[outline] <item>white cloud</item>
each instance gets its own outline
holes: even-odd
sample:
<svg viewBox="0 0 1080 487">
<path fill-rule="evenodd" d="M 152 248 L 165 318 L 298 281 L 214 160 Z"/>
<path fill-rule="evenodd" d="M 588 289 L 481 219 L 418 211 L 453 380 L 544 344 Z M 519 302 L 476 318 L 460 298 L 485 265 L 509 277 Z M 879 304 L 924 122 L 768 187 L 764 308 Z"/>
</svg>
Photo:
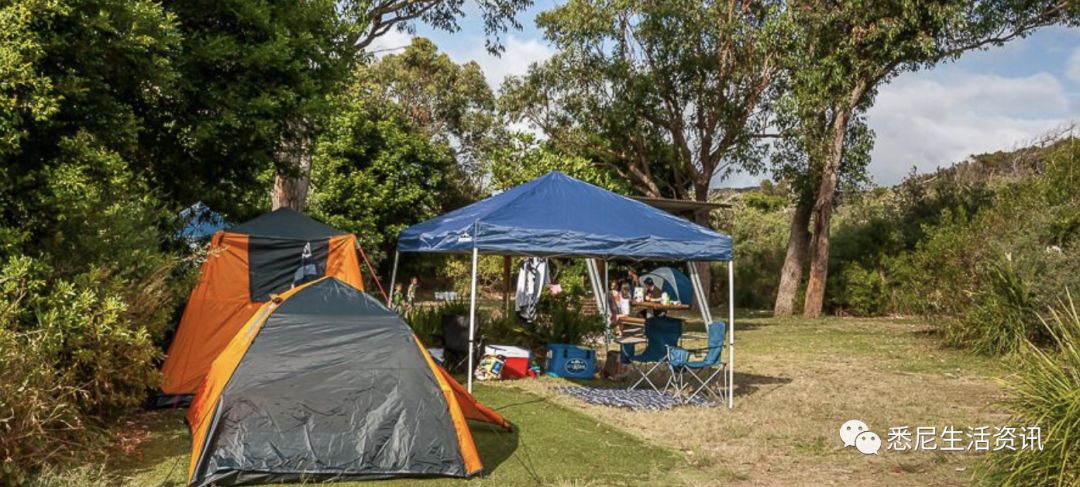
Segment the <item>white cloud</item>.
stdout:
<svg viewBox="0 0 1080 487">
<path fill-rule="evenodd" d="M 553 55 L 553 49 L 538 39 L 522 39 L 510 34 L 505 40 L 505 51 L 498 57 L 494 56 L 487 52 L 482 39 L 472 44 L 466 51 L 459 53 L 450 50 L 450 55 L 456 62 L 463 63 L 469 61 L 476 61 L 480 66 L 489 84 L 493 90 L 498 90 L 506 76 L 513 75 L 521 75 L 527 72 L 529 66 L 533 63 L 544 61 Z"/>
<path fill-rule="evenodd" d="M 1067 123 L 1074 116 L 1067 93 L 1054 76 L 1044 73 L 1018 78 L 954 72 L 945 77 L 931 72 L 905 74 L 882 88 L 874 106 L 868 113 L 868 122 L 877 134 L 869 171 L 879 185 L 894 185 L 915 166 L 920 173 L 960 161 L 972 154 L 1021 147 L 1041 134 Z"/>
<path fill-rule="evenodd" d="M 1071 55 L 1066 64 L 1065 74 L 1067 78 L 1080 84 L 1080 48 L 1077 48 Z"/>
</svg>

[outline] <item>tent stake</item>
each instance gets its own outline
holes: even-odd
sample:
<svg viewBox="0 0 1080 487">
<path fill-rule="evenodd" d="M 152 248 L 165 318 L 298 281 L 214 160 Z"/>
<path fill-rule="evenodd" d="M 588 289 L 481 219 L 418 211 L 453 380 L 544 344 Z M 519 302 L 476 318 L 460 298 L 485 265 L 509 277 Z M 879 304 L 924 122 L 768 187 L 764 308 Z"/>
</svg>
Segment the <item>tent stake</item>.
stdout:
<svg viewBox="0 0 1080 487">
<path fill-rule="evenodd" d="M 475 342 L 476 316 L 477 279 L 478 249 L 474 247 L 472 253 L 472 266 L 471 277 L 470 300 L 469 333 L 468 367 L 466 371 L 467 373 L 467 389 L 470 394 L 472 393 L 474 358 Z"/>
</svg>

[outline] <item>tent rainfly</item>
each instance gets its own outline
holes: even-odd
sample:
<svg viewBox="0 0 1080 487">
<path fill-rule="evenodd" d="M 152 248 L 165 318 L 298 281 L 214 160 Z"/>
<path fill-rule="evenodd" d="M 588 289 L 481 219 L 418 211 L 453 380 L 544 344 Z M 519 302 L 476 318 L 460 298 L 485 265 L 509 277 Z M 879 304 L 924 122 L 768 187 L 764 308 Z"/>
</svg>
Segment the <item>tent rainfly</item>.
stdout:
<svg viewBox="0 0 1080 487">
<path fill-rule="evenodd" d="M 546 175 L 470 205 L 407 228 L 400 233 L 391 281 L 394 286 L 400 252 L 424 252 L 472 254 L 470 317 L 470 344 L 475 340 L 476 266 L 479 254 L 512 256 L 579 257 L 604 260 L 687 260 L 690 276 L 705 323 L 712 323 L 712 318 L 695 262 L 716 261 L 727 262 L 729 283 L 728 386 L 733 388 L 734 326 L 732 242 L 730 237 L 645 204 L 576 179 L 554 170 Z M 590 273 L 598 305 L 608 321 L 607 300 L 601 296 L 607 287 L 606 265 L 602 283 L 595 262 L 590 260 Z M 733 398 L 728 394 L 729 407 L 733 407 Z M 467 382 L 471 392 L 471 373 Z M 470 354 L 470 371 L 474 361 Z"/>
<path fill-rule="evenodd" d="M 509 429 L 511 425 L 497 413 L 480 404 L 434 361 L 402 319 L 368 294 L 336 278 L 326 277 L 286 291 L 266 302 L 234 336 L 214 362 L 186 416 L 192 432 L 192 449 L 187 479 L 190 486 L 223 485 L 436 476 L 468 477 L 481 473 L 483 468 L 467 420 L 483 421 Z"/>
<path fill-rule="evenodd" d="M 162 369 L 163 379 L 162 392 L 168 396 L 185 396 L 194 394 L 213 361 L 239 329 L 272 294 L 283 292 L 300 283 L 324 276 L 335 276 L 355 287 L 363 289 L 355 236 L 332 228 L 290 209 L 281 208 L 229 229 L 216 232 L 211 240 L 207 257 L 201 266 L 199 280 L 191 293 Z"/>
</svg>

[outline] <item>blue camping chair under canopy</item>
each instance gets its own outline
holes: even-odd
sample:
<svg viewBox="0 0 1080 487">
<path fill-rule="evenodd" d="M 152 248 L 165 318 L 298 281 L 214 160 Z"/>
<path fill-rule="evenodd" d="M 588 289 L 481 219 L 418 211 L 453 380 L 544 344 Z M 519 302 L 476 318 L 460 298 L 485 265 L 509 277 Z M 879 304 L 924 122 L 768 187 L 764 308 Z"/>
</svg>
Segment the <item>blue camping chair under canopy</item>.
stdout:
<svg viewBox="0 0 1080 487">
<path fill-rule="evenodd" d="M 646 320 L 644 330 L 646 342 L 646 348 L 639 354 L 634 354 L 634 344 L 622 344 L 621 357 L 623 363 L 637 365 L 634 370 L 638 372 L 639 378 L 629 389 L 633 389 L 644 383 L 657 391 L 662 390 L 652 379 L 651 374 L 660 369 L 668 355 L 668 350 L 673 347 L 677 347 L 683 332 L 683 321 L 667 317 L 653 317 Z"/>
<path fill-rule="evenodd" d="M 708 325 L 708 347 L 695 349 L 686 349 L 673 346 L 667 348 L 666 361 L 671 375 L 667 386 L 673 386 L 675 390 L 681 392 L 689 386 L 692 391 L 685 397 L 685 401 L 691 401 L 700 394 L 704 393 L 711 396 L 717 400 L 723 400 L 723 392 L 715 383 L 717 377 L 723 373 L 723 365 L 721 358 L 726 332 L 726 325 L 722 320 Z M 704 353 L 704 358 L 692 361 L 691 356 L 695 353 Z M 728 394 L 732 393 L 729 387 Z"/>
<path fill-rule="evenodd" d="M 390 286 L 394 287 L 400 252 L 470 253 L 472 257 L 470 312 L 470 341 L 474 340 L 476 296 L 476 271 L 478 255 L 531 256 L 545 257 L 570 256 L 601 259 L 658 260 L 695 262 L 716 261 L 728 262 L 729 281 L 733 281 L 732 242 L 729 236 L 635 200 L 573 178 L 556 170 L 546 175 L 467 206 L 402 230 L 399 236 Z M 606 277 L 599 279 L 597 271 L 589 270 L 598 307 L 606 308 Z M 690 266 L 693 292 L 700 296 L 704 295 L 694 264 Z M 712 321 L 708 305 L 700 308 L 706 324 Z M 472 378 L 470 374 L 467 387 L 471 390 Z M 733 315 L 733 306 L 729 306 L 729 315 Z M 470 369 L 474 362 L 470 356 Z"/>
</svg>

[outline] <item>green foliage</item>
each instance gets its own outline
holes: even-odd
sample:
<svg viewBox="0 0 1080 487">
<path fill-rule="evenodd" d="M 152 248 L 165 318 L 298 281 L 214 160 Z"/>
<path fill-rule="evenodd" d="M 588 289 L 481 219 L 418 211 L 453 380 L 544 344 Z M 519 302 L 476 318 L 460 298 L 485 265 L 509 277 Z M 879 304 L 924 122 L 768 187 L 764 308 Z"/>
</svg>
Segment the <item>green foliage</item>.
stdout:
<svg viewBox="0 0 1080 487">
<path fill-rule="evenodd" d="M 1015 352 L 1026 340 L 1035 340 L 1034 332 L 1039 330 L 1035 318 L 1037 296 L 1031 285 L 1016 269 L 1011 260 L 1004 259 L 993 263 L 978 271 L 976 277 L 981 283 L 976 294 L 958 318 L 948 322 L 945 331 L 945 342 L 953 346 L 967 348 L 980 353 L 995 355 Z"/>
<path fill-rule="evenodd" d="M 582 157 L 561 154 L 548 144 L 538 143 L 534 135 L 517 132 L 507 144 L 492 153 L 490 166 L 491 186 L 496 190 L 505 190 L 532 180 L 553 171 L 560 171 L 570 176 L 609 190 L 621 193 L 627 193 L 629 189 L 624 181 L 618 178 L 610 171 L 590 160 Z"/>
<path fill-rule="evenodd" d="M 780 271 L 783 264 L 787 233 L 791 212 L 785 209 L 762 209 L 772 207 L 771 202 L 762 206 L 756 202 L 766 198 L 771 201 L 772 196 L 758 196 L 758 192 L 734 195 L 730 200 L 733 205 L 731 210 L 716 213 L 720 219 L 713 225 L 731 235 L 734 242 L 735 278 L 735 303 L 739 308 L 762 309 L 771 308 L 776 295 Z M 712 275 L 727 275 L 723 264 L 714 263 Z"/>
<path fill-rule="evenodd" d="M 503 144 L 504 129 L 495 109 L 495 98 L 478 63 L 455 64 L 447 54 L 438 51 L 434 43 L 425 38 L 417 37 L 400 54 L 389 54 L 370 64 L 361 66 L 356 70 L 352 93 L 358 95 L 354 103 L 372 106 L 394 105 L 401 108 L 403 119 L 429 137 L 433 144 L 449 148 L 462 171 L 469 177 L 468 183 L 478 186 L 483 174 L 483 161 L 487 159 L 489 153 Z"/>
<path fill-rule="evenodd" d="M 429 346 L 435 346 L 437 342 L 434 337 L 442 334 L 442 316 L 461 315 L 468 315 L 470 305 L 465 301 L 450 301 L 435 306 L 419 307 L 406 314 L 405 319 L 421 342 Z"/>
<path fill-rule="evenodd" d="M 1049 338 L 1049 347 L 1045 349 L 1031 342 L 1025 342 L 1016 361 L 1016 375 L 1008 386 L 1010 397 L 1007 404 L 1012 413 L 1011 422 L 1015 424 L 1040 426 L 1044 442 L 1044 449 L 1001 450 L 992 452 L 986 459 L 977 474 L 988 485 L 1016 486 L 1075 485 L 1080 481 L 1080 443 L 1076 440 L 1080 431 L 1080 315 L 1071 297 L 1066 293 L 1066 298 L 1049 311 L 1049 319 L 1041 319 L 1042 330 Z"/>
<path fill-rule="evenodd" d="M 540 298 L 537 309 L 537 319 L 531 323 L 522 320 L 514 314 L 494 318 L 484 324 L 485 339 L 490 343 L 525 347 L 533 352 L 534 356 L 544 356 L 548 343 L 584 344 L 586 340 L 604 332 L 604 321 L 599 315 L 585 313 L 582 306 L 583 300 L 589 298 L 580 293 L 564 292 L 554 296 L 546 293 Z"/>
<path fill-rule="evenodd" d="M 438 215 L 443 209 L 444 195 L 451 191 L 446 174 L 452 171 L 454 161 L 447 148 L 432 143 L 427 137 L 404 124 L 390 106 L 381 112 L 365 106 L 346 105 L 332 117 L 326 132 L 318 141 L 315 152 L 312 182 L 315 188 L 310 201 L 310 211 L 332 226 L 357 234 L 374 263 L 380 262 L 389 252 L 399 232 L 410 225 Z"/>
<path fill-rule="evenodd" d="M 56 273 L 44 263 L 20 255 L 5 260 L 0 271 L 0 431 L 0 450 L 5 458 L 0 473 L 0 482 L 17 483 L 25 479 L 26 474 L 104 438 L 96 432 L 144 402 L 148 390 L 157 387 L 159 375 L 155 364 L 161 353 L 154 340 L 153 331 L 162 332 L 167 321 L 161 310 L 175 306 L 177 295 L 167 281 L 173 278 L 168 267 L 136 280 L 102 268 L 92 268 L 70 280 L 55 278 Z"/>
<path fill-rule="evenodd" d="M 525 120 L 542 129 L 559 153 L 587 158 L 616 172 L 639 194 L 704 200 L 712 178 L 723 178 L 739 169 L 758 169 L 764 149 L 756 135 L 764 132 L 768 117 L 764 108 L 770 95 L 769 84 L 776 72 L 783 30 L 780 2 L 756 1 L 740 5 L 696 0 L 596 2 L 573 0 L 543 13 L 536 19 L 547 40 L 559 50 L 550 59 L 530 67 L 529 74 L 504 81 L 500 105 L 515 120 Z"/>
<path fill-rule="evenodd" d="M 1040 328 L 1032 313 L 1059 298 L 1061 289 L 1080 285 L 1080 257 L 1077 237 L 1068 229 L 1080 213 L 1080 200 L 1074 189 L 1080 181 L 1080 141 L 1066 139 L 1012 153 L 974 156 L 973 161 L 926 176 L 912 176 L 894 188 L 880 188 L 848 194 L 833 220 L 826 308 L 830 313 L 864 315 L 914 313 L 937 317 L 950 344 L 989 353 L 1013 352 L 1024 339 L 1040 342 Z M 716 224 L 731 233 L 736 242 L 737 302 L 741 306 L 765 309 L 771 307 L 784 254 L 791 209 L 773 210 L 771 203 L 777 188 L 766 188 L 730 196 L 736 207 Z M 1022 172 L 1004 173 L 1001 167 L 1023 167 Z"/>
<path fill-rule="evenodd" d="M 357 58 L 355 47 L 342 41 L 360 27 L 339 15 L 332 0 L 296 2 L 272 2 L 245 0 L 193 0 L 163 4 L 177 24 L 179 47 L 173 63 L 178 79 L 159 106 L 145 114 L 145 156 L 136 160 L 153 178 L 155 184 L 169 188 L 165 195 L 182 207 L 200 200 L 238 222 L 262 211 L 268 206 L 266 173 L 283 164 L 284 148 L 309 139 L 331 107 L 327 95 L 338 90 Z"/>
</svg>

